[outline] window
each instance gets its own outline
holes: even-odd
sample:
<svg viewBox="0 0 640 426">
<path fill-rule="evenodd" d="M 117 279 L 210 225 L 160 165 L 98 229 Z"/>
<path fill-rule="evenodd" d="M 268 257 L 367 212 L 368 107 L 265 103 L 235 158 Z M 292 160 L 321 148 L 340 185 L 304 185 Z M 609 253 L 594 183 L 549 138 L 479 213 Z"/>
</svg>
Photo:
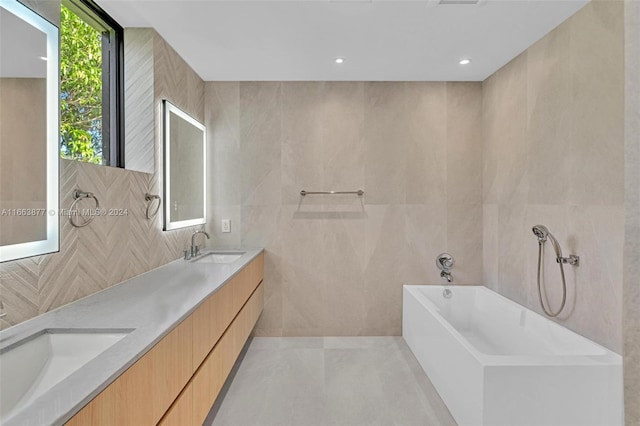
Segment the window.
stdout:
<svg viewBox="0 0 640 426">
<path fill-rule="evenodd" d="M 60 132 L 60 151 L 63 158 L 119 167 L 124 167 L 123 96 L 123 31 L 121 26 L 90 0 L 63 0 L 61 8 L 60 43 L 60 107 L 61 111 Z"/>
</svg>

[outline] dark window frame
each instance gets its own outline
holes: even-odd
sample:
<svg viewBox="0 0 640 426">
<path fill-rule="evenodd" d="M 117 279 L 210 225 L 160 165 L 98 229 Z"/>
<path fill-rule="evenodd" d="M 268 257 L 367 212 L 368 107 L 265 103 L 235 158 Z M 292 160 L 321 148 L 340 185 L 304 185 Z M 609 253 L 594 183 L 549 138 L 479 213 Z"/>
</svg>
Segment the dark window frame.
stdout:
<svg viewBox="0 0 640 426">
<path fill-rule="evenodd" d="M 124 168 L 125 164 L 124 101 L 124 31 L 121 25 L 110 16 L 92 0 L 63 0 L 62 4 L 91 26 L 103 34 L 102 41 L 103 50 L 102 67 L 103 92 L 102 101 L 102 122 L 103 164 L 108 166 Z"/>
</svg>

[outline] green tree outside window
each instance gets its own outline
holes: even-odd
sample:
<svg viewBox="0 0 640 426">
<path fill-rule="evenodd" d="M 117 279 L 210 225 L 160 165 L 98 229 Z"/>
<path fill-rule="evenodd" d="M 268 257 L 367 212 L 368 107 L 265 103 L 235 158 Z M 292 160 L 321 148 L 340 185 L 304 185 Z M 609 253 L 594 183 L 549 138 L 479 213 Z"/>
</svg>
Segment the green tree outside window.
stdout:
<svg viewBox="0 0 640 426">
<path fill-rule="evenodd" d="M 61 6 L 60 79 L 60 107 L 61 111 L 60 138 L 60 151 L 63 158 L 72 159 L 99 164 L 103 164 L 102 145 L 102 34 L 81 19 L 66 7 Z"/>
</svg>

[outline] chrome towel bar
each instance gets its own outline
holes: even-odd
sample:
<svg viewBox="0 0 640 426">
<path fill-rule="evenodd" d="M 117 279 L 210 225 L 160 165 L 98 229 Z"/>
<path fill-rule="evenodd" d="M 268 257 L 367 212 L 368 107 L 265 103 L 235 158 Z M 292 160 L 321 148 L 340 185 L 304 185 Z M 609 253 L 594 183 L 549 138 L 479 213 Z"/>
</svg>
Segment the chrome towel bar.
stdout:
<svg viewBox="0 0 640 426">
<path fill-rule="evenodd" d="M 303 197 L 307 195 L 333 195 L 352 194 L 360 196 L 364 195 L 364 190 L 350 191 L 309 191 L 301 190 L 299 194 Z"/>
</svg>

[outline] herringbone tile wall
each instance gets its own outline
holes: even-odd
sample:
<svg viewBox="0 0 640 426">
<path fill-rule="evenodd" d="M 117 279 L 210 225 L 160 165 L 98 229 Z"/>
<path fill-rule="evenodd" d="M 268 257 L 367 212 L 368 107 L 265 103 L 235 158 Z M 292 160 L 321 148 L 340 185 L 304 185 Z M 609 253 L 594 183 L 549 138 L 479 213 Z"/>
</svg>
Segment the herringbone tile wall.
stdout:
<svg viewBox="0 0 640 426">
<path fill-rule="evenodd" d="M 179 258 L 190 243 L 189 236 L 200 227 L 166 232 L 162 230 L 162 213 L 151 220 L 145 218 L 146 203 L 144 196 L 146 192 L 162 194 L 162 133 L 161 100 L 167 99 L 202 122 L 204 115 L 204 82 L 154 30 L 144 30 L 153 33 L 153 75 L 148 76 L 152 81 L 155 116 L 155 136 L 152 140 L 155 166 L 155 172 L 151 174 L 66 160 L 61 160 L 60 183 L 60 209 L 69 209 L 75 188 L 92 192 L 99 198 L 101 207 L 107 209 L 126 209 L 126 216 L 97 216 L 90 225 L 78 229 L 70 225 L 67 217 L 60 217 L 60 252 L 0 264 L 0 294 L 8 315 L 0 321 L 0 328 L 6 328 L 114 285 Z M 82 208 L 93 208 L 92 201 L 84 200 Z M 127 113 L 136 114 L 135 110 L 127 106 Z"/>
<path fill-rule="evenodd" d="M 147 28 L 126 28 L 125 33 L 125 103 L 126 107 L 125 120 L 125 132 L 127 143 L 125 149 L 126 169 L 150 173 L 155 171 L 154 143 L 148 143 L 154 139 L 154 126 L 155 122 L 154 109 L 154 49 L 155 30 Z"/>
</svg>

